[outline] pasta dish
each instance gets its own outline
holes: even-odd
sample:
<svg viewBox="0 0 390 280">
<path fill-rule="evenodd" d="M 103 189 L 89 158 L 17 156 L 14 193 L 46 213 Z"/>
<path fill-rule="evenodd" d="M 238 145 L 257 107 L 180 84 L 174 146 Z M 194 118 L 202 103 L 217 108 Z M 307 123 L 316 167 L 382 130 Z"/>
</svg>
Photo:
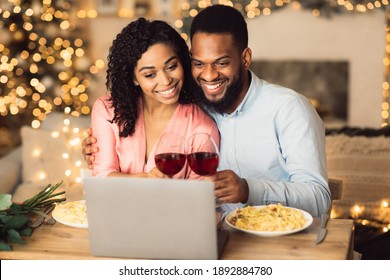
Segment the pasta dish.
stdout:
<svg viewBox="0 0 390 280">
<path fill-rule="evenodd" d="M 53 216 L 54 216 L 62 221 L 67 223 L 78 224 L 87 224 L 87 217 L 85 200 L 80 200 L 82 201 L 76 201 L 58 204 L 56 206 L 53 212 Z"/>
<path fill-rule="evenodd" d="M 293 208 L 285 207 L 279 203 L 277 204 L 272 204 L 262 207 L 249 206 L 241 209 L 238 209 L 234 215 L 228 217 L 228 222 L 237 227 L 243 229 L 257 231 L 284 231 L 295 230 L 303 228 L 307 221 L 302 211 Z"/>
</svg>

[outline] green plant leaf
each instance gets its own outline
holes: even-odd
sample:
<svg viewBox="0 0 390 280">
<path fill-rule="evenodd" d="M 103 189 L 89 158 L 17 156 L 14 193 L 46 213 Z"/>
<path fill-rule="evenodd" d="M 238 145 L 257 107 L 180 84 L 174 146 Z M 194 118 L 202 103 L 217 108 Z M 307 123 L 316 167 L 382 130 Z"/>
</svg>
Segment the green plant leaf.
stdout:
<svg viewBox="0 0 390 280">
<path fill-rule="evenodd" d="M 12 204 L 11 198 L 12 200 L 12 195 L 10 194 L 0 194 L 0 211 L 6 210 L 9 209 L 9 208 Z"/>
<path fill-rule="evenodd" d="M 4 225 L 5 221 L 4 223 L 4 220 L 7 220 L 9 216 L 8 216 L 5 214 L 0 214 L 0 224 Z"/>
<path fill-rule="evenodd" d="M 8 231 L 8 242 L 11 243 L 24 244 L 27 243 L 23 240 L 18 232 L 19 231 L 13 230 L 15 229 L 11 229 L 9 230 Z"/>
<path fill-rule="evenodd" d="M 24 213 L 28 213 L 31 212 L 31 207 L 29 207 L 25 205 L 21 204 L 17 204 L 13 203 L 10 207 L 9 209 L 11 213 L 16 214 Z"/>
<path fill-rule="evenodd" d="M 31 214 L 37 214 L 42 221 L 54 207 L 56 202 L 61 202 L 67 199 L 65 197 L 61 197 L 66 191 L 55 193 L 55 191 L 62 183 L 62 181 L 53 186 L 50 184 L 35 195 L 22 203 L 12 203 L 12 195 L 8 194 L 0 194 L 0 251 L 9 251 L 13 249 L 11 245 L 13 243 L 24 244 L 27 242 L 21 238 L 24 236 L 29 236 L 32 234 L 33 230 L 31 226 L 32 221 L 30 218 Z"/>
<path fill-rule="evenodd" d="M 31 236 L 32 232 L 32 229 L 29 227 L 27 227 L 19 231 L 20 235 L 23 236 Z"/>
<path fill-rule="evenodd" d="M 12 249 L 12 247 L 8 244 L 2 241 L 0 241 L 0 251 L 11 251 Z"/>
<path fill-rule="evenodd" d="M 14 215 L 12 216 L 4 216 L 0 219 L 4 222 L 4 227 L 7 229 L 19 229 L 25 226 L 30 221 L 28 217 L 23 215 Z"/>
</svg>

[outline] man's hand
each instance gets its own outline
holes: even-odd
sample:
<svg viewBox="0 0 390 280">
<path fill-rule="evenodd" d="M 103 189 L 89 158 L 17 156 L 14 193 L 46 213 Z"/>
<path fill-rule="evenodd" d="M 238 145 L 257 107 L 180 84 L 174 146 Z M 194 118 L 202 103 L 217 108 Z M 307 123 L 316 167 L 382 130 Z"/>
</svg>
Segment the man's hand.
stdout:
<svg viewBox="0 0 390 280">
<path fill-rule="evenodd" d="M 215 196 L 223 203 L 240 203 L 238 202 L 245 203 L 248 199 L 249 191 L 247 183 L 245 179 L 240 178 L 237 174 L 230 170 L 222 170 L 211 176 L 205 177 L 206 180 L 210 180 L 214 182 L 215 186 Z"/>
<path fill-rule="evenodd" d="M 99 151 L 98 147 L 94 146 L 91 146 L 97 142 L 97 139 L 92 136 L 92 129 L 90 128 L 89 127 L 86 131 L 88 135 L 88 137 L 83 140 L 82 143 L 82 153 L 85 160 L 88 164 L 88 168 L 92 170 L 93 163 L 94 159 L 95 159 L 93 154 Z"/>
</svg>

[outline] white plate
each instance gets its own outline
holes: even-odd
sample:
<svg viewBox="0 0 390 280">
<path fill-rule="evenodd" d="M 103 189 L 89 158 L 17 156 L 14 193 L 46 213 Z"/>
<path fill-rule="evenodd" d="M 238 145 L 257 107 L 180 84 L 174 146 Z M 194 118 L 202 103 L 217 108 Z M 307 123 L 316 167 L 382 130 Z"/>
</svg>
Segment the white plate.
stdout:
<svg viewBox="0 0 390 280">
<path fill-rule="evenodd" d="M 228 214 L 225 219 L 226 223 L 231 227 L 237 230 L 248 233 L 260 236 L 267 237 L 272 237 L 286 235 L 292 234 L 303 230 L 307 228 L 311 225 L 313 221 L 313 217 L 308 213 L 302 210 L 296 208 L 290 207 L 283 207 L 293 209 L 300 211 L 303 215 L 305 217 L 306 221 L 305 225 L 301 228 L 293 230 L 279 231 L 260 231 L 250 230 L 244 229 L 237 227 L 229 222 L 231 218 L 235 215 L 238 209 Z M 261 206 L 254 206 L 257 208 L 263 208 L 267 206 L 265 205 Z"/>
<path fill-rule="evenodd" d="M 88 224 L 86 223 L 80 223 L 72 222 L 65 220 L 62 216 L 64 215 L 61 213 L 61 209 L 57 206 L 61 204 L 59 204 L 57 205 L 56 206 L 52 212 L 52 217 L 58 222 L 65 225 L 78 228 L 88 228 Z M 85 203 L 85 200 L 80 200 L 82 201 L 77 201 L 75 202 Z M 68 202 L 64 203 L 61 203 L 63 204 L 70 203 Z"/>
</svg>

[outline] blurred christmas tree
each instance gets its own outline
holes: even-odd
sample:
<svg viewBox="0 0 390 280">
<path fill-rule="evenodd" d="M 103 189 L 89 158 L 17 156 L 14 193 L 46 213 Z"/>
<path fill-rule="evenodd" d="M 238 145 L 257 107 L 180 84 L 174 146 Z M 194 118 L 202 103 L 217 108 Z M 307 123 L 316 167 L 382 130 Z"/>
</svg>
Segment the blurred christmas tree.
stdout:
<svg viewBox="0 0 390 280">
<path fill-rule="evenodd" d="M 85 32 L 76 26 L 77 21 L 75 8 L 77 8 L 74 0 L 0 0 L 0 124 L 11 129 L 16 129 L 23 125 L 30 125 L 37 128 L 50 111 L 62 111 L 77 116 L 90 113 L 90 108 L 87 104 L 88 98 L 88 89 L 94 76 L 99 71 L 99 62 L 92 64 L 86 54 L 84 48 L 86 47 Z"/>
</svg>

